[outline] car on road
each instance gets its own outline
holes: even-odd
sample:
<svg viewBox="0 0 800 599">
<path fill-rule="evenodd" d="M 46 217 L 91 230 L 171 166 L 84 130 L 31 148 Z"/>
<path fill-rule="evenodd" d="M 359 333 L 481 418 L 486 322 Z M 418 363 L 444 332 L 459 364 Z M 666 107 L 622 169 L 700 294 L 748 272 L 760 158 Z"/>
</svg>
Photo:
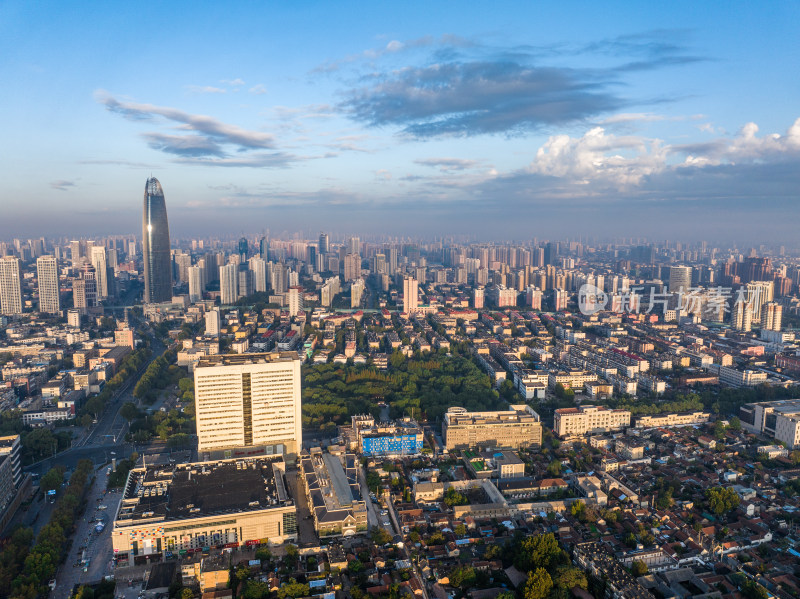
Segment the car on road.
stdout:
<svg viewBox="0 0 800 599">
<path fill-rule="evenodd" d="M 108 506 L 104 504 L 100 504 L 97 509 L 100 510 L 106 510 Z"/>
</svg>

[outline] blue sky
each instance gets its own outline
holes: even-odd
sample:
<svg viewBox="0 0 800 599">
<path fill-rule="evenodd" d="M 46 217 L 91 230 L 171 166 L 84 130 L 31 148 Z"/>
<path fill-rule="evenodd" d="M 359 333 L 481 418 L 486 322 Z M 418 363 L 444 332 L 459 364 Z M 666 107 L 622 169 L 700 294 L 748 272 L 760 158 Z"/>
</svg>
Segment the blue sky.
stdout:
<svg viewBox="0 0 800 599">
<path fill-rule="evenodd" d="M 481 239 L 550 237 L 573 234 L 601 237 L 635 236 L 792 241 L 796 236 L 800 179 L 800 51 L 796 36 L 800 5 L 794 2 L 752 3 L 644 2 L 278 3 L 38 3 L 0 2 L 0 122 L 4 147 L 1 237 L 138 232 L 144 179 L 152 173 L 163 183 L 174 236 L 324 230 L 381 235 L 458 235 Z"/>
</svg>

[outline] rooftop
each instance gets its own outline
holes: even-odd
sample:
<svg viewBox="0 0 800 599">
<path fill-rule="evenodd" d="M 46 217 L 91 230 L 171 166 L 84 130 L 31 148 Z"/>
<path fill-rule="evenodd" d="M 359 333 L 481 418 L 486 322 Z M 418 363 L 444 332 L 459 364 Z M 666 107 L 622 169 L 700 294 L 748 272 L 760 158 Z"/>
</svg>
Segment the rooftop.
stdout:
<svg viewBox="0 0 800 599">
<path fill-rule="evenodd" d="M 121 525 L 147 519 L 177 520 L 264 509 L 294 504 L 286 491 L 283 479 L 284 464 L 281 456 L 270 456 L 235 460 L 181 464 L 165 468 L 161 466 L 138 468 L 131 471 L 125 490 L 117 521 Z"/>
</svg>

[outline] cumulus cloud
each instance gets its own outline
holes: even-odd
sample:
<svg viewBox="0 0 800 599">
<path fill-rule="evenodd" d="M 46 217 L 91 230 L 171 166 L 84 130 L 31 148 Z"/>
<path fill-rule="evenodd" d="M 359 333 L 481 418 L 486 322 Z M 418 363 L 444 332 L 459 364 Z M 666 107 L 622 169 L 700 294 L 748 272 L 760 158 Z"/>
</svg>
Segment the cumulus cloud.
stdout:
<svg viewBox="0 0 800 599">
<path fill-rule="evenodd" d="M 58 180 L 50 183 L 51 188 L 61 191 L 68 191 L 72 188 L 76 186 L 76 183 L 68 180 Z"/>
<path fill-rule="evenodd" d="M 472 135 L 488 133 L 528 131 L 577 121 L 622 107 L 626 102 L 611 90 L 613 80 L 588 71 L 568 68 L 534 67 L 511 61 L 501 62 L 478 61 L 468 63 L 454 62 L 418 68 L 405 68 L 375 80 L 373 84 L 352 91 L 341 107 L 354 118 L 371 126 L 400 125 L 405 133 L 420 138 L 442 135 Z"/>
<path fill-rule="evenodd" d="M 667 152 L 660 140 L 652 140 L 637 136 L 618 136 L 607 134 L 603 128 L 595 127 L 579 138 L 572 138 L 566 135 L 551 136 L 545 144 L 538 149 L 535 159 L 528 168 L 531 173 L 567 179 L 574 183 L 585 184 L 591 181 L 602 182 L 620 187 L 639 184 L 644 177 L 662 168 L 666 163 Z"/>
<path fill-rule="evenodd" d="M 472 160 L 453 158 L 429 158 L 427 159 L 420 159 L 413 161 L 417 164 L 436 168 L 443 172 L 454 171 L 461 171 L 475 167 L 479 164 L 477 160 Z"/>
</svg>

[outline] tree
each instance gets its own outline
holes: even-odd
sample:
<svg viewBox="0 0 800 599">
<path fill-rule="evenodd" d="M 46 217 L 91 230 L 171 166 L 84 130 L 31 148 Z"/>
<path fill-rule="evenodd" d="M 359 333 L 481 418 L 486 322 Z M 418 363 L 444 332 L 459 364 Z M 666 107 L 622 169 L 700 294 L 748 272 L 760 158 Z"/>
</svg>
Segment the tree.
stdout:
<svg viewBox="0 0 800 599">
<path fill-rule="evenodd" d="M 268 547 L 259 547 L 255 553 L 255 558 L 262 561 L 270 561 L 272 558 L 272 554 Z"/>
<path fill-rule="evenodd" d="M 60 466 L 57 466 L 50 469 L 40 480 L 40 486 L 42 491 L 46 492 L 50 490 L 58 489 L 63 482 L 64 478 L 64 468 Z"/>
<path fill-rule="evenodd" d="M 468 504 L 469 502 L 468 498 L 453 487 L 449 487 L 444 495 L 444 503 L 449 507 L 464 505 Z"/>
<path fill-rule="evenodd" d="M 514 562 L 515 566 L 520 570 L 525 571 L 530 571 L 539 568 L 549 568 L 557 563 L 562 558 L 562 552 L 553 534 L 548 532 L 547 534 L 532 536 L 523 538 L 519 544 L 515 553 Z"/>
<path fill-rule="evenodd" d="M 726 433 L 726 428 L 722 421 L 716 421 L 713 427 L 713 433 L 715 438 L 719 441 L 724 440 Z"/>
<path fill-rule="evenodd" d="M 193 599 L 194 595 L 194 592 L 189 588 L 183 588 L 181 592 L 180 598 L 183 599 Z"/>
<path fill-rule="evenodd" d="M 741 431 L 742 427 L 741 422 L 739 418 L 734 416 L 729 420 L 729 424 L 728 428 L 733 431 Z"/>
<path fill-rule="evenodd" d="M 588 581 L 586 575 L 583 570 L 570 565 L 566 565 L 557 569 L 555 574 L 552 578 L 555 586 L 567 590 L 577 587 L 584 589 L 588 589 Z"/>
<path fill-rule="evenodd" d="M 793 465 L 797 466 L 796 465 L 800 464 L 800 450 L 795 450 L 790 453 L 789 457 Z"/>
<path fill-rule="evenodd" d="M 449 577 L 451 585 L 465 590 L 475 584 L 477 577 L 475 570 L 469 566 L 463 566 L 451 571 Z"/>
<path fill-rule="evenodd" d="M 454 529 L 455 534 L 462 537 L 467 534 L 466 533 L 466 526 L 462 523 L 463 524 L 458 524 Z"/>
<path fill-rule="evenodd" d="M 547 468 L 547 472 L 551 477 L 555 478 L 561 476 L 562 467 L 562 463 L 558 460 L 552 460 L 549 464 Z"/>
<path fill-rule="evenodd" d="M 294 578 L 291 578 L 289 582 L 283 585 L 277 592 L 279 599 L 285 599 L 290 598 L 295 599 L 300 597 L 309 596 L 309 585 L 297 582 Z"/>
<path fill-rule="evenodd" d="M 371 537 L 373 541 L 376 545 L 383 545 L 387 543 L 391 542 L 392 538 L 391 534 L 383 528 L 377 526 L 372 529 L 371 533 Z"/>
<path fill-rule="evenodd" d="M 636 577 L 643 576 L 648 573 L 648 566 L 642 561 L 636 560 L 631 563 L 631 573 Z"/>
<path fill-rule="evenodd" d="M 544 568 L 540 567 L 530 573 L 524 591 L 524 599 L 546 599 L 553 587 L 553 582 L 548 572 Z"/>
<path fill-rule="evenodd" d="M 709 508 L 712 512 L 718 516 L 735 509 L 739 506 L 740 500 L 738 494 L 730 487 L 716 487 L 706 490 L 706 498 Z"/>
<path fill-rule="evenodd" d="M 120 409 L 120 413 L 124 419 L 130 422 L 135 419 L 139 416 L 139 411 L 136 405 L 132 402 L 125 402 Z"/>
</svg>

